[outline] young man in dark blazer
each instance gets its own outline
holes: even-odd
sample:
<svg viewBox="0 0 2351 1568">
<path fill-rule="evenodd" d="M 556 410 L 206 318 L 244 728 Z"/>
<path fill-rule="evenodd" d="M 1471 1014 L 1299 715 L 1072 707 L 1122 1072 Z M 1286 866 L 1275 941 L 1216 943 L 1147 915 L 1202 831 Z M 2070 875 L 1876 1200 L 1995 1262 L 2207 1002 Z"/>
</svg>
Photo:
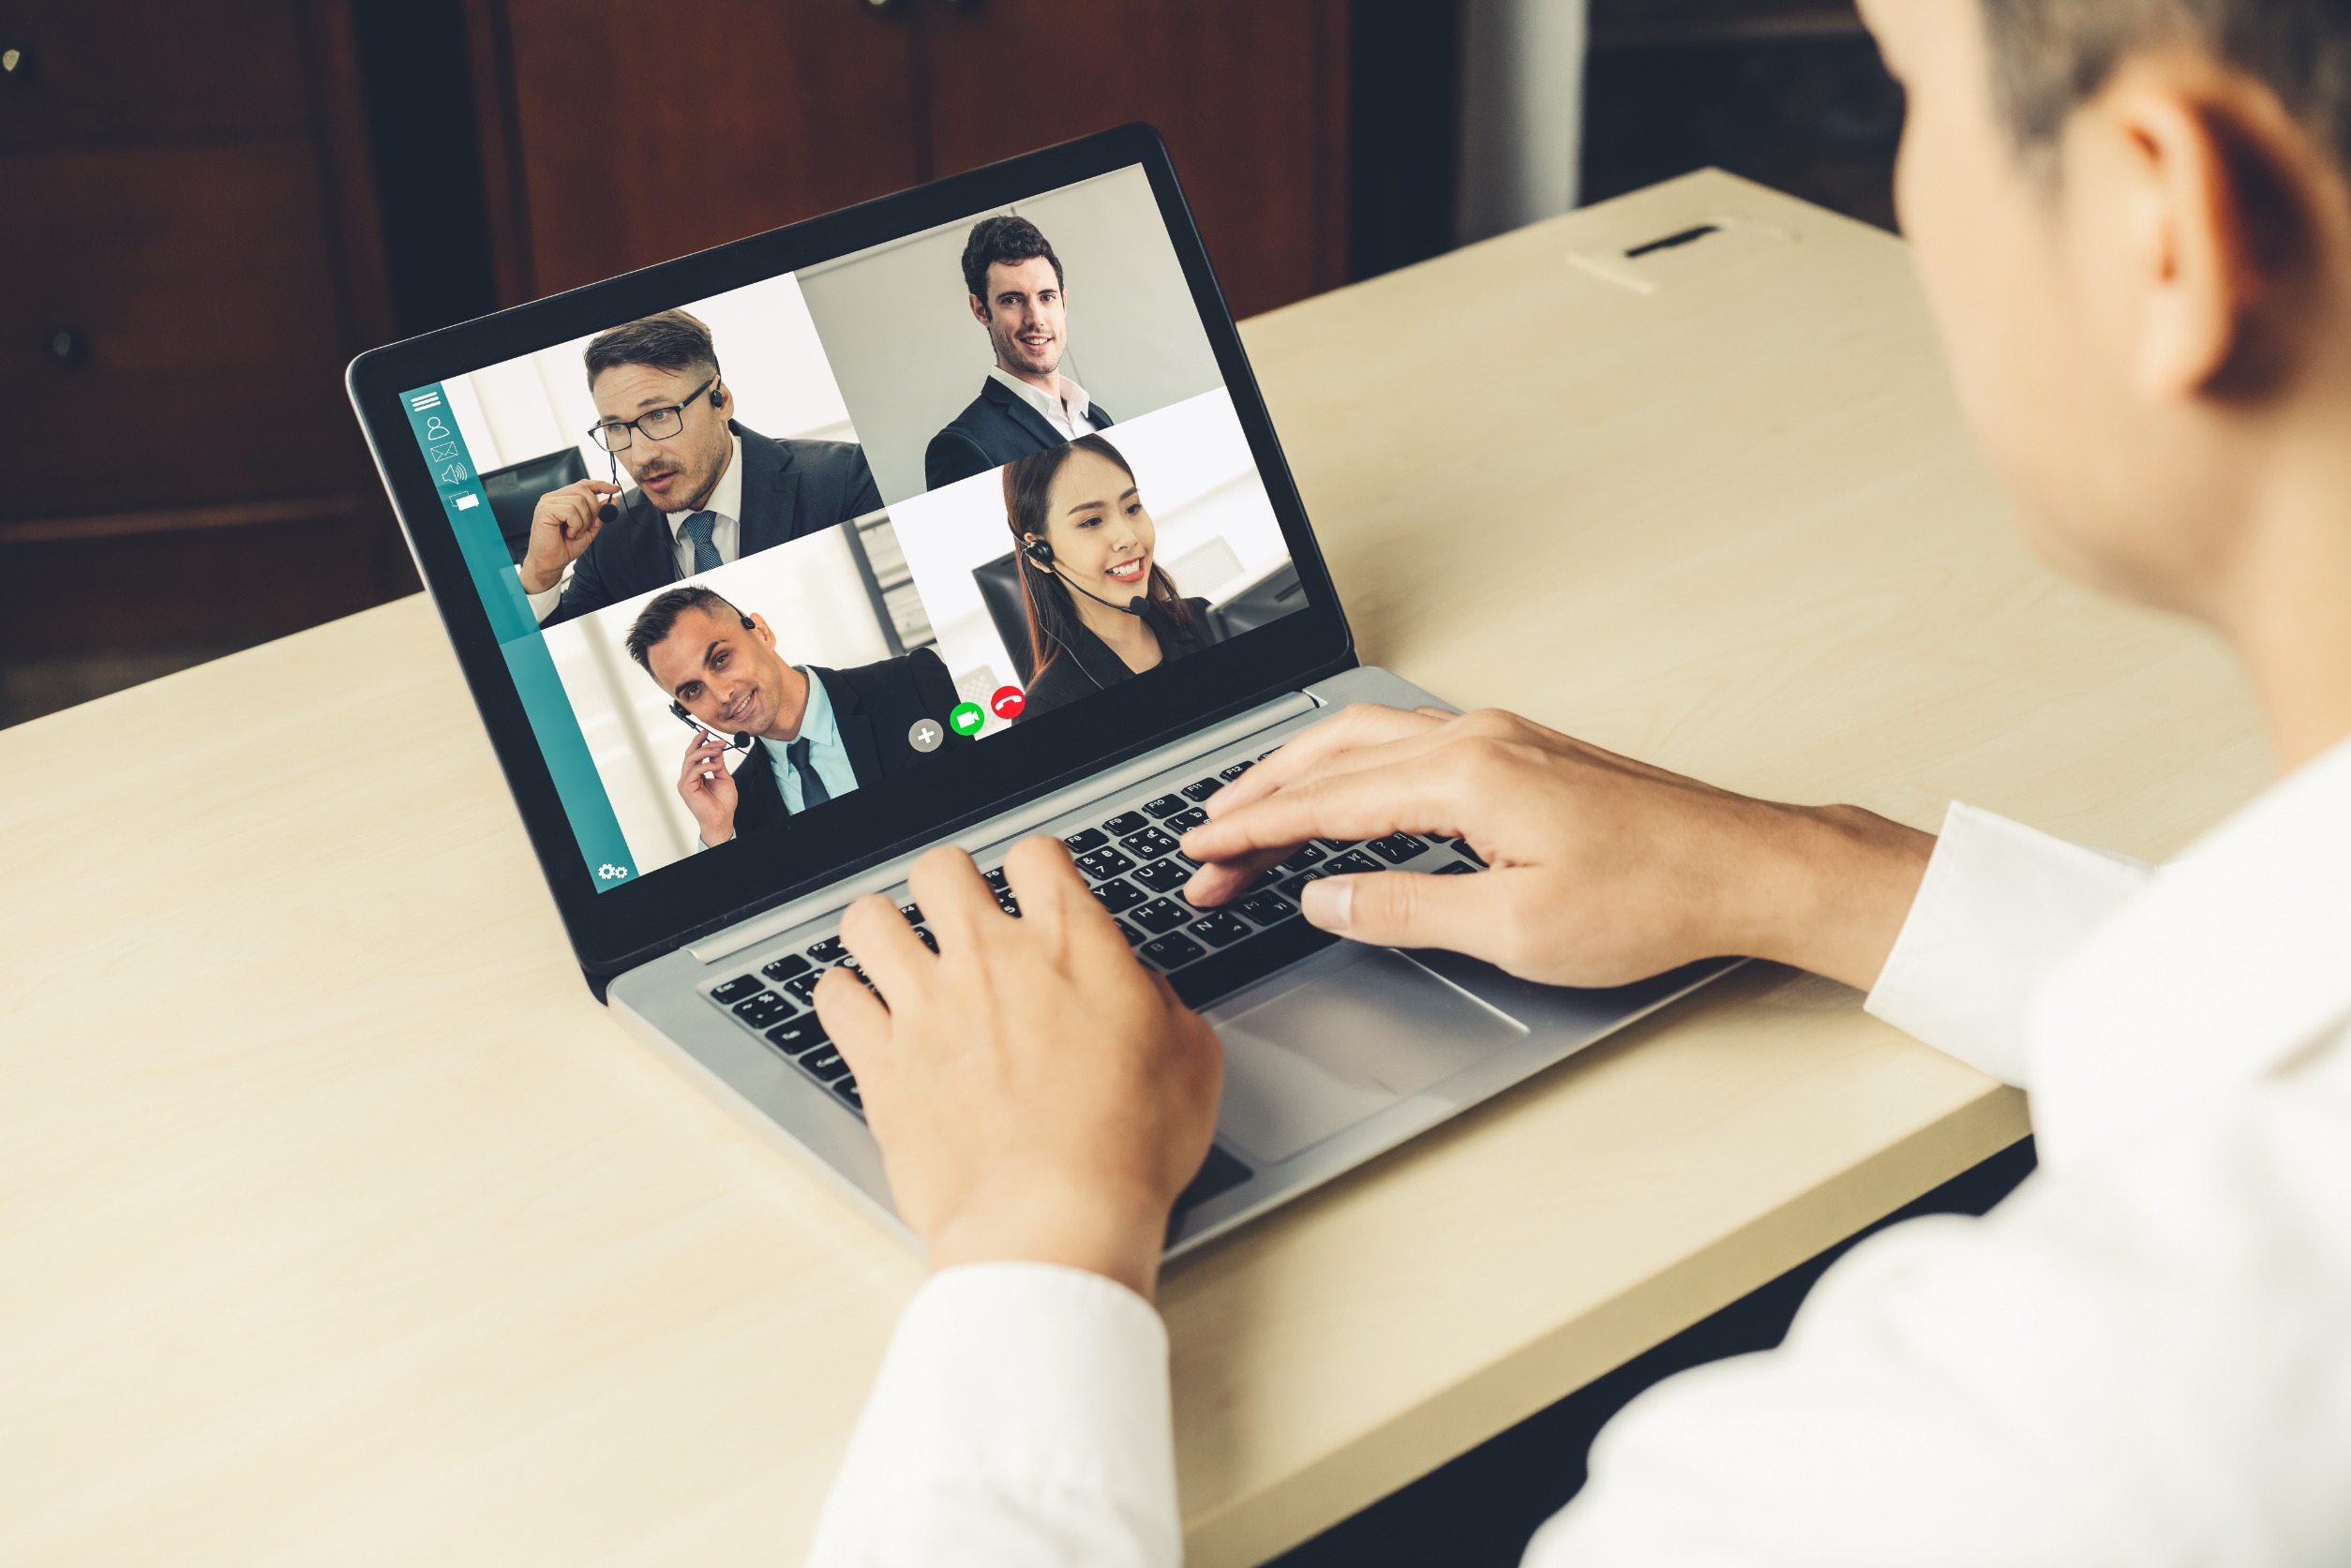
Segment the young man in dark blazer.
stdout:
<svg viewBox="0 0 2351 1568">
<path fill-rule="evenodd" d="M 792 665 L 779 654 L 771 627 L 705 588 L 687 584 L 659 595 L 643 606 L 626 636 L 627 652 L 664 688 L 680 716 L 697 728 L 683 755 L 677 788 L 696 819 L 704 846 L 715 846 L 974 742 L 949 730 L 946 717 L 960 699 L 943 662 L 931 649 L 846 670 Z M 725 757 L 738 736 L 747 737 L 747 757 L 730 776 Z M 909 733 L 924 720 L 930 724 L 930 750 L 918 745 Z"/>
<path fill-rule="evenodd" d="M 616 483 L 593 478 L 548 493 L 539 500 L 518 575 L 541 624 L 558 623 L 882 508 L 882 501 L 861 448 L 848 442 L 769 439 L 737 422 L 708 327 L 683 310 L 671 310 L 612 329 L 589 343 L 584 363 L 599 417 L 595 437 L 638 483 L 623 500 Z M 620 515 L 606 524 L 600 508 L 615 501 Z"/>
<path fill-rule="evenodd" d="M 1111 426 L 1114 419 L 1060 370 L 1067 350 L 1066 293 L 1062 265 L 1044 235 L 1026 218 L 1001 215 L 983 219 L 971 230 L 961 261 L 973 315 L 988 333 L 996 358 L 977 398 L 934 438 L 926 450 L 926 485 L 934 489 Z"/>
</svg>

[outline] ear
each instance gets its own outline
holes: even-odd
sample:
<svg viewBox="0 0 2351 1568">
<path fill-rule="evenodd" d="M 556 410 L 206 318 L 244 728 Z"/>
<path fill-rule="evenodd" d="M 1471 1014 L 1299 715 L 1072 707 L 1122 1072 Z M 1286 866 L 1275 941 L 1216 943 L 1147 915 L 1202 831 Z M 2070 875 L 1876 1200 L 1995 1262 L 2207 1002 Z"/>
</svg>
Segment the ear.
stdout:
<svg viewBox="0 0 2351 1568">
<path fill-rule="evenodd" d="M 771 628 L 759 612 L 752 612 L 749 617 L 753 635 L 762 643 L 771 649 L 776 645 L 776 637 Z"/>
<path fill-rule="evenodd" d="M 983 325 L 990 324 L 992 318 L 986 302 L 981 296 L 975 294 L 968 294 L 967 301 L 972 314 L 975 320 Z"/>
<path fill-rule="evenodd" d="M 2180 80 L 2180 69 L 2160 60 L 2132 64 L 2098 106 L 2108 151 L 2088 173 L 2114 175 L 2117 187 L 2108 216 L 2119 217 L 2120 276 L 2106 279 L 2137 303 L 2128 362 L 2142 395 L 2169 401 L 2206 394 L 2246 347 L 2251 323 L 2272 282 L 2268 270 L 2279 261 L 2262 235 L 2276 220 L 2269 211 L 2288 183 L 2271 172 L 2270 148 L 2222 84 Z"/>
</svg>

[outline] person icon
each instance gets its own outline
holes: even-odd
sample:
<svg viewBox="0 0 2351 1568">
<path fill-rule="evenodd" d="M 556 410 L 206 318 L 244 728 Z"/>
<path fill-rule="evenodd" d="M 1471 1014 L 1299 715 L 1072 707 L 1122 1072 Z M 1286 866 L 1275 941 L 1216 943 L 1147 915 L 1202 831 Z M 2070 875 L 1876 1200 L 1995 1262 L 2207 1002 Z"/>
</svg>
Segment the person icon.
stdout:
<svg viewBox="0 0 2351 1568">
<path fill-rule="evenodd" d="M 445 441 L 451 439 L 451 433 L 441 418 L 436 415 L 428 417 L 424 439 L 428 443 Z"/>
</svg>

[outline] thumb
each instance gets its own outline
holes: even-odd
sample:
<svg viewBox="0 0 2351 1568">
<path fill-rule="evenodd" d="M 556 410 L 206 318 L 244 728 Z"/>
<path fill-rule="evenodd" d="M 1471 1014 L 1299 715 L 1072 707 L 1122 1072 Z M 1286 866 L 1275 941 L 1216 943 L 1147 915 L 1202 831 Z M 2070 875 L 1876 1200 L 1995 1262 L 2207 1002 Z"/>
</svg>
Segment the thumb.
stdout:
<svg viewBox="0 0 2351 1568">
<path fill-rule="evenodd" d="M 1493 945 L 1494 905 L 1489 873 L 1471 876 L 1441 876 L 1415 873 L 1385 872 L 1317 879 L 1301 890 L 1301 908 L 1306 918 L 1317 927 L 1369 945 L 1445 948 L 1484 957 L 1482 949 Z"/>
</svg>

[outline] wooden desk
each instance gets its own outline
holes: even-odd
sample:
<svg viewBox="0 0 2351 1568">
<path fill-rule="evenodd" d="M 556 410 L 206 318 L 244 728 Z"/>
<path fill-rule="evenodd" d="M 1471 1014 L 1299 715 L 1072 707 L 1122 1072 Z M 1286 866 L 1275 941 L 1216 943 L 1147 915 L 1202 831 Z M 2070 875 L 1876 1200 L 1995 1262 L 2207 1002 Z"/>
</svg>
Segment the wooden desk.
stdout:
<svg viewBox="0 0 2351 1568">
<path fill-rule="evenodd" d="M 0 735 L 0 1550 L 7 1562 L 773 1562 L 803 1544 L 916 1264 L 627 1038 L 584 993 L 437 623 L 410 600 Z M 1256 321 L 1247 334 L 1368 656 L 1461 702 L 1509 704 L 1604 743 L 1756 792 L 1863 803 L 1930 826 L 1953 795 L 2143 855 L 2168 852 L 2261 784 L 2267 769 L 2249 704 L 2221 652 L 2194 633 L 2096 604 L 2028 562 L 1959 425 L 1901 247 L 1884 236 L 1720 176 L 1698 176 Z M 1182 1483 L 1195 1564 L 1247 1563 L 1306 1537 L 1969 1166 L 2025 1130 L 2021 1099 L 1864 1017 L 1851 992 L 1786 972 L 1756 972 L 1586 1054 L 1179 1267 L 1168 1280 Z M 1644 297 L 1570 264 L 1568 251 L 1665 232 L 1713 211 L 1769 219 L 1794 240 L 1754 261 Z"/>
</svg>

